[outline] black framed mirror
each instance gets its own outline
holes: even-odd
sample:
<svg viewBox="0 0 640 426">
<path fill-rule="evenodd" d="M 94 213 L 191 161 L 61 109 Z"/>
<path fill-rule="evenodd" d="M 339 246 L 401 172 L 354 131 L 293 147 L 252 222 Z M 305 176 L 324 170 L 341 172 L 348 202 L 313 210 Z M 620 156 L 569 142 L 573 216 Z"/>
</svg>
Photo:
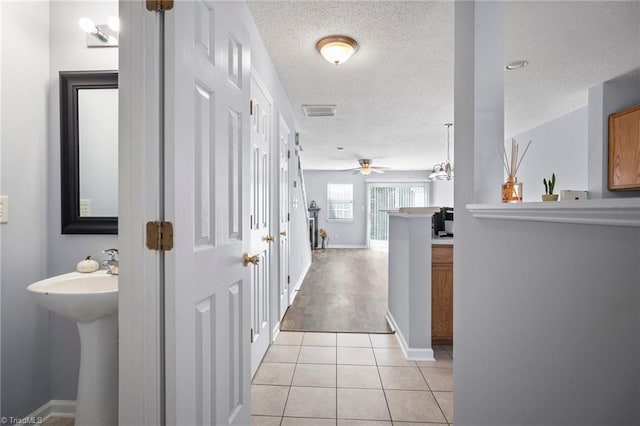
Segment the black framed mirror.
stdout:
<svg viewBox="0 0 640 426">
<path fill-rule="evenodd" d="M 118 170 L 117 160 L 118 132 L 117 120 L 118 116 L 117 100 L 118 80 L 118 71 L 60 71 L 59 76 L 60 85 L 61 165 L 61 234 L 118 234 L 117 202 L 118 186 L 117 182 Z"/>
</svg>

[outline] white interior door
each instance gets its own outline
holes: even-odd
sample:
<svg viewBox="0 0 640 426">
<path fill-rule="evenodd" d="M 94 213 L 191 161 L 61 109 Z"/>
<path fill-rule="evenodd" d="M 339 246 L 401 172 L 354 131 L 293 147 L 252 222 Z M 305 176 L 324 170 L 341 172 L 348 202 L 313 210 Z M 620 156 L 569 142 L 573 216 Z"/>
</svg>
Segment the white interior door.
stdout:
<svg viewBox="0 0 640 426">
<path fill-rule="evenodd" d="M 275 238 L 269 233 L 270 189 L 269 175 L 270 171 L 270 146 L 272 127 L 272 103 L 269 95 L 257 77 L 252 74 L 251 79 L 251 98 L 250 157 L 250 250 L 251 256 L 258 256 L 260 262 L 254 266 L 251 281 L 251 375 L 255 373 L 270 343 L 269 299 L 270 267 L 270 246 Z"/>
<path fill-rule="evenodd" d="M 278 135 L 279 143 L 279 247 L 279 290 L 278 294 L 279 300 L 279 319 L 283 318 L 289 305 L 289 291 L 290 285 L 289 262 L 289 188 L 288 166 L 290 130 L 281 115 L 279 121 Z"/>
<path fill-rule="evenodd" d="M 165 167 L 166 219 L 174 223 L 175 245 L 167 254 L 165 270 L 166 378 L 166 421 L 172 425 L 250 425 L 250 333 L 249 300 L 252 265 L 243 266 L 243 254 L 248 248 L 248 200 L 249 96 L 250 55 L 248 33 L 237 17 L 233 2 L 197 1 L 176 1 L 173 9 L 165 14 Z"/>
</svg>

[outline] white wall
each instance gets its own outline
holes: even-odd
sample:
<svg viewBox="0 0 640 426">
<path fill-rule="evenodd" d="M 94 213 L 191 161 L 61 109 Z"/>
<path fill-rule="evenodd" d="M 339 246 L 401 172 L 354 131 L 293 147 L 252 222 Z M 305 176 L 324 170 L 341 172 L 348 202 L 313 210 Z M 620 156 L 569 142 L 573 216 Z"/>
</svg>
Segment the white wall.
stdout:
<svg viewBox="0 0 640 426">
<path fill-rule="evenodd" d="M 389 181 L 427 179 L 429 173 L 425 171 L 388 171 L 383 174 L 364 176 L 350 172 L 308 170 L 304 172 L 308 203 L 315 200 L 320 209 L 318 227 L 327 230 L 330 246 L 354 246 L 365 247 L 367 243 L 366 229 L 367 225 L 366 215 L 367 191 L 366 180 Z M 353 221 L 327 221 L 327 183 L 353 183 Z"/>
<path fill-rule="evenodd" d="M 47 189 L 48 195 L 46 218 L 48 235 L 48 275 L 52 276 L 73 270 L 78 260 L 90 255 L 99 255 L 102 249 L 117 247 L 117 235 L 62 235 L 60 231 L 61 227 L 60 208 L 60 147 L 59 86 L 58 71 L 93 70 L 114 70 L 118 68 L 118 48 L 99 48 L 87 49 L 86 44 L 86 34 L 82 32 L 78 26 L 78 20 L 84 16 L 90 17 L 96 24 L 104 24 L 110 16 L 118 16 L 118 1 L 92 2 L 57 1 L 51 3 L 50 20 L 50 61 L 48 65 L 49 79 L 49 125 Z M 80 349 L 76 323 L 51 313 L 51 334 L 57 337 L 51 340 L 51 367 L 52 385 L 51 398 L 75 400 L 76 394 Z"/>
<path fill-rule="evenodd" d="M 450 181 L 447 180 L 430 182 L 429 187 L 429 205 L 439 207 L 452 207 L 454 204 L 454 194 L 455 176 L 454 179 Z"/>
<path fill-rule="evenodd" d="M 302 191 L 303 185 L 306 185 L 306 174 L 300 175 L 298 172 L 298 159 L 301 154 L 298 149 L 292 149 L 292 158 L 289 169 L 290 183 L 290 206 L 291 210 L 290 233 L 290 258 L 291 290 L 301 284 L 307 271 L 310 266 L 312 261 L 307 218 L 307 206 L 304 204 Z"/>
<path fill-rule="evenodd" d="M 499 113 L 503 100 L 502 57 L 494 58 L 485 51 L 501 46 L 503 18 L 495 2 L 456 2 L 455 120 L 458 138 L 455 145 L 457 162 L 455 202 L 456 214 L 456 244 L 454 248 L 454 400 L 456 425 L 621 424 L 640 424 L 640 311 L 640 266 L 640 228 L 476 219 L 465 209 L 467 203 L 497 203 L 502 176 L 494 172 L 501 164 L 491 164 L 495 155 L 495 136 L 503 127 L 503 114 Z"/>
<path fill-rule="evenodd" d="M 523 202 L 541 201 L 541 196 L 544 192 L 543 178 L 549 180 L 554 172 L 557 180 L 554 193 L 559 194 L 561 190 L 588 190 L 587 170 L 588 122 L 588 108 L 586 106 L 524 132 L 506 139 L 505 146 L 509 155 L 511 148 L 511 138 L 515 138 L 518 143 L 522 154 L 528 142 L 532 142 L 517 174 L 518 181 L 523 183 Z"/>
<path fill-rule="evenodd" d="M 9 196 L 9 223 L 0 225 L 1 247 L 1 341 L 2 359 L 1 372 L 2 416 L 23 416 L 50 399 L 51 382 L 50 376 L 49 315 L 47 311 L 38 307 L 34 299 L 27 294 L 26 286 L 47 276 L 47 235 L 46 231 L 47 197 L 47 96 L 49 52 L 49 4 L 40 2 L 2 2 L 1 43 L 2 81 L 0 151 L 0 194 Z"/>
</svg>

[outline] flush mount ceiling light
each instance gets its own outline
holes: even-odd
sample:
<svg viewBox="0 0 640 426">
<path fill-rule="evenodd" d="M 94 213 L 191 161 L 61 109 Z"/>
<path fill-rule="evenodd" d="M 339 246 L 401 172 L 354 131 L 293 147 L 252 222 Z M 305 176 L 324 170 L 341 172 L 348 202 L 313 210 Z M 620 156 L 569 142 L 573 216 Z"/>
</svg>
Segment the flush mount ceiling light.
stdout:
<svg viewBox="0 0 640 426">
<path fill-rule="evenodd" d="M 353 38 L 342 35 L 331 35 L 323 38 L 316 43 L 316 48 L 321 55 L 329 62 L 338 65 L 347 61 L 358 49 L 358 44 Z"/>
<path fill-rule="evenodd" d="M 454 124 L 450 123 L 446 123 L 443 125 L 447 127 L 447 157 L 446 161 L 439 164 L 434 165 L 432 172 L 429 176 L 429 181 L 444 180 L 452 180 L 454 176 L 453 168 L 453 164 L 451 162 L 449 154 L 450 150 L 450 127 Z"/>
<path fill-rule="evenodd" d="M 527 66 L 530 63 L 526 60 L 518 60 L 508 64 L 505 66 L 505 70 L 514 70 L 521 69 Z"/>
<path fill-rule="evenodd" d="M 113 17 L 109 19 L 109 25 L 96 25 L 90 18 L 84 17 L 77 22 L 80 28 L 87 33 L 87 47 L 91 48 L 98 47 L 118 47 L 118 41 L 119 21 L 117 17 Z"/>
</svg>

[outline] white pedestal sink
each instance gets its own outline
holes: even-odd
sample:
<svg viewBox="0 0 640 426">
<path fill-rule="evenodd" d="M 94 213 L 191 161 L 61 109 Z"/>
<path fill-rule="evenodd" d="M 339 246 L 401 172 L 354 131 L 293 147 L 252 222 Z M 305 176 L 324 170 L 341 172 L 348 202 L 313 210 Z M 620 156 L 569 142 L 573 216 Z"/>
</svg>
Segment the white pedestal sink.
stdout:
<svg viewBox="0 0 640 426">
<path fill-rule="evenodd" d="M 36 299 L 39 304 L 51 311 L 77 322 L 81 345 L 81 354 L 75 424 L 76 426 L 95 425 L 118 425 L 117 319 L 118 291 L 118 277 L 101 270 L 91 273 L 82 273 L 74 272 L 57 276 L 31 284 L 26 288 Z"/>
</svg>

